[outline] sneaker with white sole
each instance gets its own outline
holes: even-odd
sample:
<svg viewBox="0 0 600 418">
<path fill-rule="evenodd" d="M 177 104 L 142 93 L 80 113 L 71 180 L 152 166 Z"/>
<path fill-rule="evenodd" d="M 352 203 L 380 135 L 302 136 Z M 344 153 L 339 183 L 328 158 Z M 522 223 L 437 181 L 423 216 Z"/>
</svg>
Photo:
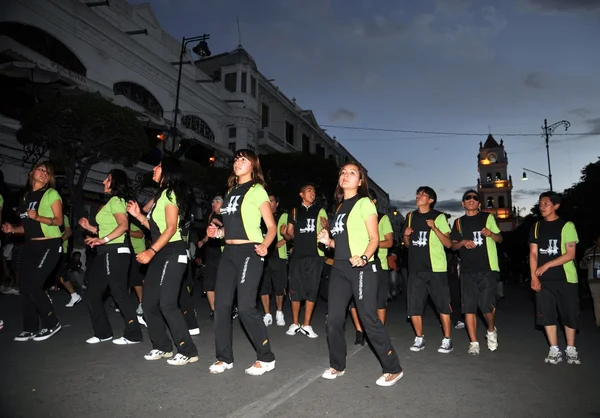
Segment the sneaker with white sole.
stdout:
<svg viewBox="0 0 600 418">
<path fill-rule="evenodd" d="M 219 374 L 224 372 L 233 368 L 233 363 L 227 363 L 220 361 L 218 361 L 214 363 L 209 367 L 209 372 L 212 374 Z"/>
<path fill-rule="evenodd" d="M 439 348 L 438 347 L 438 352 L 441 353 L 446 354 L 452 352 L 453 350 L 452 342 L 450 338 L 443 338 L 442 342 Z"/>
<path fill-rule="evenodd" d="M 49 329 L 45 328 L 39 331 L 33 339 L 33 340 L 37 342 L 44 341 L 50 338 L 57 333 L 62 329 L 60 323 L 56 323 L 55 327 Z"/>
<path fill-rule="evenodd" d="M 308 337 L 312 339 L 318 338 L 318 334 L 315 333 L 312 327 L 313 326 L 307 325 L 309 326 L 301 326 L 300 328 L 300 332 L 301 332 Z"/>
<path fill-rule="evenodd" d="M 95 336 L 92 337 L 86 340 L 86 343 L 91 344 L 97 344 L 103 342 L 109 341 L 113 339 L 113 336 L 102 339 L 99 338 Z"/>
<path fill-rule="evenodd" d="M 424 350 L 425 348 L 425 343 L 424 336 L 416 336 L 413 344 L 410 348 L 410 350 L 414 352 L 418 352 Z"/>
<path fill-rule="evenodd" d="M 462 321 L 457 321 L 455 325 L 455 329 L 464 329 L 465 327 L 465 323 Z"/>
<path fill-rule="evenodd" d="M 200 334 L 200 329 L 198 328 L 192 328 L 194 329 L 189 329 L 189 333 L 191 336 L 195 336 Z"/>
<path fill-rule="evenodd" d="M 335 369 L 330 367 L 323 373 L 321 377 L 328 380 L 333 380 L 344 375 L 346 371 L 339 371 Z"/>
<path fill-rule="evenodd" d="M 245 370 L 245 373 L 249 375 L 255 376 L 259 376 L 264 374 L 274 369 L 275 367 L 275 359 L 274 361 L 268 362 L 257 361 L 250 367 Z"/>
<path fill-rule="evenodd" d="M 545 363 L 551 364 L 555 365 L 561 362 L 562 362 L 562 353 L 559 348 L 554 347 L 550 347 L 549 353 L 545 359 Z"/>
<path fill-rule="evenodd" d="M 14 341 L 23 342 L 31 340 L 36 336 L 36 333 L 25 331 L 24 331 L 14 338 Z"/>
<path fill-rule="evenodd" d="M 145 360 L 151 361 L 158 360 L 165 358 L 169 358 L 173 357 L 173 352 L 165 352 L 161 350 L 156 349 L 152 349 L 148 354 L 144 355 Z"/>
<path fill-rule="evenodd" d="M 480 347 L 478 342 L 470 342 L 468 352 L 469 355 L 479 355 L 480 353 Z"/>
<path fill-rule="evenodd" d="M 139 303 L 136 309 L 136 312 L 137 316 L 143 316 L 143 310 L 142 305 L 143 304 Z"/>
<path fill-rule="evenodd" d="M 498 337 L 497 330 L 498 329 L 494 328 L 494 331 L 490 333 L 491 332 L 487 332 L 487 337 L 486 335 L 488 349 L 493 352 L 497 350 L 498 348 Z"/>
<path fill-rule="evenodd" d="M 568 346 L 565 351 L 566 358 L 567 360 L 567 364 L 581 365 L 581 362 L 578 356 L 578 353 L 575 346 Z"/>
<path fill-rule="evenodd" d="M 136 341 L 128 340 L 128 339 L 124 337 L 120 337 L 120 338 L 113 340 L 113 344 L 120 345 L 129 345 L 141 343 L 141 341 Z"/>
<path fill-rule="evenodd" d="M 285 322 L 284 315 L 282 311 L 277 311 L 276 314 L 276 325 L 281 327 L 285 326 L 286 323 Z"/>
<path fill-rule="evenodd" d="M 292 324 L 288 329 L 286 332 L 286 335 L 294 336 L 295 335 L 299 332 L 301 328 L 300 325 L 294 324 Z"/>
<path fill-rule="evenodd" d="M 190 357 L 184 355 L 178 352 L 175 356 L 167 360 L 167 364 L 179 366 L 197 362 L 200 358 L 198 356 L 194 356 Z"/>
<path fill-rule="evenodd" d="M 74 306 L 82 301 L 82 297 L 78 294 L 76 293 L 72 293 L 71 296 L 70 301 L 64 306 L 68 308 L 69 308 Z"/>
<path fill-rule="evenodd" d="M 137 320 L 139 324 L 144 326 L 147 327 L 147 323 L 146 322 L 142 316 L 137 316 Z"/>
<path fill-rule="evenodd" d="M 396 374 L 388 373 L 384 373 L 376 382 L 377 386 L 387 387 L 395 385 L 403 376 L 403 372 L 402 371 L 399 373 L 394 373 Z"/>
<path fill-rule="evenodd" d="M 269 326 L 273 324 L 273 319 L 271 314 L 269 313 L 270 314 L 265 314 L 263 318 L 263 323 L 264 321 L 265 326 Z"/>
</svg>

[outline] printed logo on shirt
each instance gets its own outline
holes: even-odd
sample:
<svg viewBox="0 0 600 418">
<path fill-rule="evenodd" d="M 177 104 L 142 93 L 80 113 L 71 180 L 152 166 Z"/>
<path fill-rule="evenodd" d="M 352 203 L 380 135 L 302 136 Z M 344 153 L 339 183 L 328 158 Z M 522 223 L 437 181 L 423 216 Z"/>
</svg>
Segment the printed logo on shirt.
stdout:
<svg viewBox="0 0 600 418">
<path fill-rule="evenodd" d="M 29 210 L 36 210 L 36 209 L 38 202 L 39 201 L 33 201 L 35 202 L 30 202 L 26 211 Z M 27 212 L 25 212 L 20 214 L 20 218 L 23 219 L 29 218 Z"/>
<path fill-rule="evenodd" d="M 344 232 L 344 227 L 343 220 L 346 215 L 345 213 L 343 214 L 338 214 L 334 223 L 334 227 L 331 230 L 332 237 L 333 236 Z"/>
<path fill-rule="evenodd" d="M 312 218 L 308 218 L 307 221 L 306 227 L 302 228 L 299 229 L 299 232 L 302 233 L 310 233 L 315 232 L 316 228 L 316 224 L 315 222 L 316 220 Z"/>
<path fill-rule="evenodd" d="M 241 197 L 241 195 L 236 195 L 234 196 L 230 196 L 229 200 L 226 207 L 221 209 L 221 214 L 231 215 L 232 214 L 236 213 L 239 205 L 239 200 Z"/>
<path fill-rule="evenodd" d="M 482 236 L 481 231 L 473 231 L 473 241 L 477 247 L 483 245 L 483 240 Z"/>
<path fill-rule="evenodd" d="M 557 244 L 559 240 L 555 239 L 551 239 L 550 238 L 549 243 L 547 248 L 543 248 L 539 250 L 540 254 L 547 255 L 558 255 L 559 253 L 559 249 Z"/>
<path fill-rule="evenodd" d="M 418 231 L 419 235 L 419 236 L 418 240 L 413 240 L 412 243 L 413 246 L 423 247 L 427 246 L 427 240 L 428 242 L 427 235 L 427 231 Z"/>
</svg>

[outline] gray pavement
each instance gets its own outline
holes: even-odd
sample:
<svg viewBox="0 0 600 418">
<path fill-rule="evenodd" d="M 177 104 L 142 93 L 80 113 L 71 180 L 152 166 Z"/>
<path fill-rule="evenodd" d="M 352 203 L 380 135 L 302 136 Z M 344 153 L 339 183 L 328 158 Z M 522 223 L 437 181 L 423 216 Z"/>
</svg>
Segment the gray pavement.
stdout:
<svg viewBox="0 0 600 418">
<path fill-rule="evenodd" d="M 428 308 L 425 320 L 426 350 L 417 354 L 408 350 L 413 338 L 412 328 L 406 321 L 404 301 L 391 302 L 388 327 L 405 372 L 404 378 L 393 388 L 380 388 L 374 384 L 380 373 L 380 366 L 370 348 L 353 346 L 354 330 L 350 322 L 347 327 L 348 361 L 346 375 L 332 382 L 319 378 L 328 364 L 325 330 L 325 302 L 318 303 L 313 326 L 320 338 L 312 340 L 300 335 L 292 337 L 285 335 L 286 328 L 270 326 L 270 336 L 277 359 L 277 369 L 261 377 L 249 377 L 243 372 L 255 359 L 253 351 L 237 320 L 234 329 L 235 367 L 221 375 L 210 375 L 207 369 L 214 359 L 212 322 L 207 321 L 206 299 L 195 298 L 202 334 L 194 338 L 200 353 L 200 362 L 182 367 L 170 366 L 164 361 L 148 362 L 141 357 L 151 348 L 146 332 L 144 343 L 125 347 L 107 343 L 90 346 L 84 342 L 92 333 L 86 306 L 82 303 L 71 309 L 63 307 L 69 301 L 64 291 L 51 293 L 64 330 L 48 341 L 19 343 L 11 341 L 20 330 L 19 299 L 14 296 L 0 296 L 0 319 L 5 320 L 5 329 L 0 335 L 0 354 L 2 361 L 0 376 L 0 416 L 5 418 L 70 417 L 275 417 L 391 417 L 600 417 L 599 375 L 600 371 L 600 333 L 594 328 L 592 311 L 584 310 L 577 344 L 582 362 L 580 366 L 561 364 L 554 366 L 543 364 L 548 348 L 542 332 L 535 329 L 532 303 L 528 290 L 511 285 L 499 306 L 498 323 L 500 348 L 495 354 L 486 349 L 483 324 L 479 330 L 482 353 L 477 357 L 467 356 L 468 341 L 465 330 L 455 331 L 453 354 L 437 354 L 442 334 L 432 309 Z M 115 336 L 120 336 L 122 324 L 118 313 L 110 312 Z M 291 317 L 286 304 L 286 321 Z"/>
</svg>

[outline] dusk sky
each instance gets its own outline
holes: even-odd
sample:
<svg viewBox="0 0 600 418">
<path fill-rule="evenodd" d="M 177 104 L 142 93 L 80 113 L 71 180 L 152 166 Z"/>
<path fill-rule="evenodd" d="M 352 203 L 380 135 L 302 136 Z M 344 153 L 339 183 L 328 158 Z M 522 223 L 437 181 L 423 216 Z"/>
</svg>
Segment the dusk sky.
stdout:
<svg viewBox="0 0 600 418">
<path fill-rule="evenodd" d="M 176 38 L 210 33 L 212 54 L 233 50 L 238 44 L 236 17 L 240 20 L 243 47 L 255 58 L 259 69 L 304 109 L 311 109 L 322 126 L 366 166 L 371 177 L 397 201 L 403 214 L 414 207 L 414 192 L 419 185 L 430 185 L 439 193 L 438 209 L 457 213 L 463 188 L 476 185 L 478 144 L 491 132 L 498 141 L 504 139 L 514 184 L 513 203 L 528 212 L 540 192 L 547 188 L 547 179 L 530 174 L 528 182 L 521 181 L 523 167 L 547 174 L 545 144 L 540 135 L 544 117 L 550 124 L 565 119 L 573 124 L 567 133 L 600 133 L 600 56 L 597 45 L 600 34 L 600 0 L 431 0 L 409 1 L 375 0 L 311 0 L 295 1 L 273 0 L 153 0 L 149 1 L 164 29 Z M 582 167 L 600 156 L 600 135 L 554 136 L 550 145 L 555 190 L 561 191 L 578 181 Z M 401 131 L 445 132 L 450 134 L 419 134 Z M 361 128 L 390 129 L 394 133 Z"/>
</svg>

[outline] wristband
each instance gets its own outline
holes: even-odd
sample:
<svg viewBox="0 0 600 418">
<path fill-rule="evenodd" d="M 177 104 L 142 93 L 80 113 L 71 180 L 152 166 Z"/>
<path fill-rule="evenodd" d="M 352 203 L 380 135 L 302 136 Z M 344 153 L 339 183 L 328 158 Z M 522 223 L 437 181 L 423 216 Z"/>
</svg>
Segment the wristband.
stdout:
<svg viewBox="0 0 600 418">
<path fill-rule="evenodd" d="M 360 258 L 366 263 L 368 263 L 368 259 L 369 260 L 367 256 L 363 254 Z"/>
<path fill-rule="evenodd" d="M 53 217 L 48 219 L 50 219 L 49 227 L 50 226 L 54 226 L 54 219 Z"/>
<path fill-rule="evenodd" d="M 157 252 L 152 246 L 148 248 L 151 250 L 156 254 L 157 254 Z"/>
<path fill-rule="evenodd" d="M 103 239 L 105 243 L 106 243 L 110 242 L 110 238 L 109 240 L 108 236 L 105 236 Z"/>
</svg>

